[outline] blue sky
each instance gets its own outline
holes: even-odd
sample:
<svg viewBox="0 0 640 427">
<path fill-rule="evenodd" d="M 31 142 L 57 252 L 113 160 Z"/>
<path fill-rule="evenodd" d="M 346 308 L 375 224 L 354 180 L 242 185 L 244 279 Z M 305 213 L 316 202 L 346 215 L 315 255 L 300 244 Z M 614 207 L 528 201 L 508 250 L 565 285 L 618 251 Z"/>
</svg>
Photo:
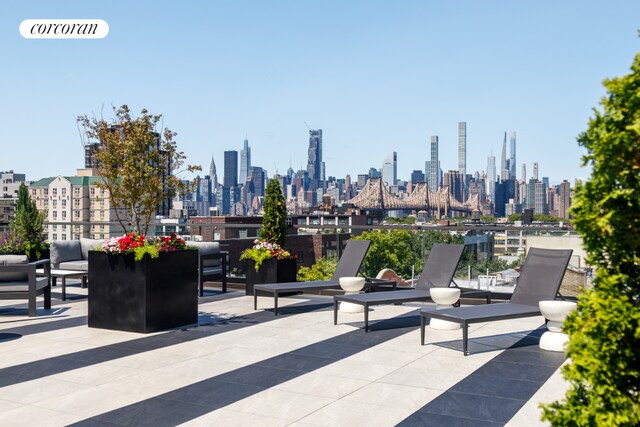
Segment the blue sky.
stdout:
<svg viewBox="0 0 640 427">
<path fill-rule="evenodd" d="M 178 133 L 178 147 L 186 153 L 190 162 L 208 168 L 212 153 L 221 172 L 223 150 L 240 149 L 247 134 L 254 164 L 263 167 L 271 174 L 306 165 L 308 133 L 305 123 L 323 130 L 323 146 L 327 175 L 341 177 L 366 173 L 371 166 L 379 168 L 390 151 L 398 151 L 398 177 L 408 180 L 413 169 L 423 169 L 429 154 L 430 135 L 439 135 L 442 169 L 457 169 L 457 122 L 467 121 L 467 172 L 485 169 L 491 150 L 499 161 L 503 131 L 517 131 L 517 177 L 524 161 L 530 177 L 534 160 L 540 164 L 540 176 L 549 176 L 552 182 L 588 176 L 588 170 L 579 168 L 583 150 L 575 141 L 604 92 L 602 79 L 627 74 L 635 52 L 640 51 L 640 1 L 591 2 L 587 1 L 224 1 L 55 1 L 1 2 L 0 7 L 0 100 L 0 169 L 27 173 L 27 179 L 73 174 L 83 163 L 83 152 L 74 117 L 84 113 L 111 116 L 111 105 L 129 104 L 137 112 L 143 107 L 165 116 L 165 125 Z M 110 26 L 110 34 L 103 40 L 28 40 L 21 37 L 17 28 L 22 20 L 32 18 L 103 18 Z"/>
</svg>

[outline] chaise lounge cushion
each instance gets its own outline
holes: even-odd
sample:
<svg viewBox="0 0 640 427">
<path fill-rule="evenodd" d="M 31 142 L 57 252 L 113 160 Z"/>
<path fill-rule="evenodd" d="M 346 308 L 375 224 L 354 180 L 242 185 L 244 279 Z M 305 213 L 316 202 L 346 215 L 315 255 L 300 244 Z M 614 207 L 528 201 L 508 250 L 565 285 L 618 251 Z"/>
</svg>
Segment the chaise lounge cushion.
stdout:
<svg viewBox="0 0 640 427">
<path fill-rule="evenodd" d="M 69 261 L 78 261 L 83 259 L 82 254 L 81 245 L 79 240 L 70 240 L 66 241 L 55 241 L 51 243 L 50 248 L 51 267 L 54 269 L 60 268 L 61 263 Z"/>
<path fill-rule="evenodd" d="M 17 282 L 26 282 L 28 279 L 28 274 L 25 272 L 0 272 L 0 282 L 6 283 Z M 25 255 L 0 255 L 0 265 L 5 265 L 28 264 L 28 257 Z M 6 291 L 8 289 L 2 288 Z"/>
</svg>

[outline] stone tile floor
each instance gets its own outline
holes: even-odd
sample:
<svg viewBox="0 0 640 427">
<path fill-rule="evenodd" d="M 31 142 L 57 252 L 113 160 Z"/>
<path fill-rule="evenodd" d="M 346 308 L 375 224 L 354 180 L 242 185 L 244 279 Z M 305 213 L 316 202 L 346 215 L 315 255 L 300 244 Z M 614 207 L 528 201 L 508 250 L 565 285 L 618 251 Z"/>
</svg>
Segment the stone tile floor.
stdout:
<svg viewBox="0 0 640 427">
<path fill-rule="evenodd" d="M 16 334 L 0 342 L 0 425 L 159 426 L 182 425 L 338 426 L 342 425 L 541 426 L 539 403 L 552 401 L 564 395 L 565 385 L 558 369 L 565 355 L 540 351 L 537 344 L 545 320 L 540 317 L 473 325 L 470 329 L 470 356 L 464 357 L 461 351 L 461 331 L 427 331 L 427 346 L 419 344 L 417 305 L 379 306 L 370 315 L 371 332 L 362 331 L 362 314 L 340 314 L 340 324 L 334 327 L 330 296 L 300 296 L 281 299 L 281 316 L 264 310 L 253 311 L 253 299 L 238 291 L 222 294 L 212 292 L 200 300 L 200 326 L 145 335 L 87 328 L 86 290 L 71 282 L 68 301 L 62 302 L 55 287 L 52 310 L 39 309 L 37 318 L 26 317 L 26 305 L 19 301 L 2 301 L 0 308 L 0 334 Z M 270 307 L 272 299 L 260 298 L 259 307 Z"/>
</svg>

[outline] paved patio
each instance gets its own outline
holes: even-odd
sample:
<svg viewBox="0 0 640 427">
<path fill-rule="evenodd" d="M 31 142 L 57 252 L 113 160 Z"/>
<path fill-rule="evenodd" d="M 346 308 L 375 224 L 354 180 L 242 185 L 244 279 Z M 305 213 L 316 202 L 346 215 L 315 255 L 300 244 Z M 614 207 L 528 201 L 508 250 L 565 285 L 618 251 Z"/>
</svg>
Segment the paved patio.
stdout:
<svg viewBox="0 0 640 427">
<path fill-rule="evenodd" d="M 361 315 L 340 314 L 340 324 L 334 327 L 330 297 L 307 295 L 281 299 L 282 315 L 275 316 L 269 311 L 254 311 L 252 299 L 237 291 L 200 298 L 200 326 L 145 335 L 87 328 L 87 292 L 71 281 L 66 302 L 60 301 L 60 289 L 54 288 L 52 310 L 39 309 L 37 318 L 26 317 L 26 305 L 19 301 L 2 301 L 0 308 L 0 349 L 0 425 L 58 425 L 101 426 L 137 425 L 312 426 L 338 425 L 529 426 L 542 425 L 538 404 L 562 397 L 566 386 L 557 368 L 565 361 L 562 354 L 539 351 L 537 344 L 545 320 L 541 317 L 473 325 L 470 329 L 470 357 L 461 353 L 461 331 L 427 331 L 428 345 L 419 345 L 417 305 L 379 306 L 370 314 L 371 332 L 364 334 Z M 273 300 L 266 298 L 259 300 L 259 307 L 269 307 Z"/>
</svg>

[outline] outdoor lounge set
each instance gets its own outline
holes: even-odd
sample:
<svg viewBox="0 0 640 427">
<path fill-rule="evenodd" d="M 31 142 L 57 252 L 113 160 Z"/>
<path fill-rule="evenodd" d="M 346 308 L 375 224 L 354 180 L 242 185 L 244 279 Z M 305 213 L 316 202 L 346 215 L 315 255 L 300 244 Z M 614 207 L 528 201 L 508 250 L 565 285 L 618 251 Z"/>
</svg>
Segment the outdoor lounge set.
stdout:
<svg viewBox="0 0 640 427">
<path fill-rule="evenodd" d="M 491 291 L 458 287 L 453 278 L 464 249 L 464 244 L 435 244 L 429 254 L 415 288 L 377 292 L 373 292 L 378 283 L 370 282 L 361 293 L 338 295 L 333 296 L 334 325 L 338 320 L 338 309 L 340 302 L 363 306 L 364 311 L 364 331 L 369 331 L 369 310 L 371 306 L 416 302 L 433 301 L 436 291 L 451 289 L 457 296 L 447 303 L 454 307 L 434 309 L 426 306 L 419 311 L 421 344 L 425 344 L 427 318 L 461 325 L 462 331 L 462 347 L 464 354 L 468 355 L 468 328 L 470 324 L 536 316 L 541 315 L 539 302 L 555 300 L 573 250 L 559 250 L 530 248 L 514 292 L 509 302 L 491 304 Z M 0 299 L 27 299 L 29 316 L 36 316 L 36 296 L 44 295 L 44 308 L 51 308 L 52 272 L 67 271 L 87 272 L 88 268 L 87 252 L 101 243 L 96 240 L 82 239 L 74 241 L 53 242 L 51 246 L 51 263 L 47 260 L 29 263 L 25 255 L 0 255 Z M 370 240 L 349 240 L 331 279 L 320 281 L 259 284 L 254 286 L 254 309 L 257 309 L 257 300 L 259 295 L 274 296 L 274 314 L 278 314 L 278 298 L 308 291 L 341 290 L 340 278 L 353 278 L 357 275 L 369 248 Z M 204 296 L 203 282 L 209 278 L 222 278 L 223 292 L 226 292 L 226 253 L 220 251 L 219 242 L 190 242 L 189 245 L 199 250 L 199 295 Z M 487 304 L 459 307 L 458 297 L 485 299 Z M 387 286 L 390 281 L 383 281 Z"/>
</svg>

